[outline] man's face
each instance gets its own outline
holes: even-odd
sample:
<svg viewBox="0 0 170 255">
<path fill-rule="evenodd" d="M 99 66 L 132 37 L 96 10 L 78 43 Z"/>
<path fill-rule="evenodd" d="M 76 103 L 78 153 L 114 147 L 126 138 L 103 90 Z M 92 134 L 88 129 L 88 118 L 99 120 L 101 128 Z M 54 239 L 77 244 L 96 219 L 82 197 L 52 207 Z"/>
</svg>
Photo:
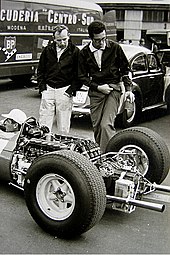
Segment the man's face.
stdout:
<svg viewBox="0 0 170 255">
<path fill-rule="evenodd" d="M 18 124 L 16 122 L 9 118 L 7 118 L 6 120 L 5 118 L 3 125 L 5 126 L 6 130 L 6 132 L 13 132 L 17 130 L 18 126 Z"/>
<path fill-rule="evenodd" d="M 68 31 L 65 29 L 64 28 L 61 32 L 61 33 L 56 32 L 54 36 L 54 40 L 56 43 L 57 47 L 62 48 L 60 49 L 64 49 L 67 48 L 68 44 L 69 36 Z"/>
<path fill-rule="evenodd" d="M 94 34 L 94 36 L 92 40 L 92 44 L 96 49 L 100 49 L 100 48 L 104 47 L 104 46 L 106 39 L 106 31 L 105 30 L 103 31 L 102 32 L 98 34 Z"/>
</svg>

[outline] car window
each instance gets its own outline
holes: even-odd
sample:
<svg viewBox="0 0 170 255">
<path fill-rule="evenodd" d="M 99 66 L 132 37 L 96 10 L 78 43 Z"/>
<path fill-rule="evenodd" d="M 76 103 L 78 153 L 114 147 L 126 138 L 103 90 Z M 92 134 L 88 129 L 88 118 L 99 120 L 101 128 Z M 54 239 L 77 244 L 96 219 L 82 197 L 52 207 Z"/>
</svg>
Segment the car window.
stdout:
<svg viewBox="0 0 170 255">
<path fill-rule="evenodd" d="M 132 71 L 147 71 L 147 64 L 146 60 L 145 55 L 143 55 L 136 57 L 132 62 L 131 67 Z"/>
<path fill-rule="evenodd" d="M 162 63 L 166 66 L 170 67 L 170 51 L 159 51 L 161 52 L 157 52 L 157 55 L 161 63 Z"/>
<path fill-rule="evenodd" d="M 156 57 L 153 55 L 148 55 L 148 59 L 149 67 L 150 70 L 158 70 L 159 69 Z"/>
</svg>

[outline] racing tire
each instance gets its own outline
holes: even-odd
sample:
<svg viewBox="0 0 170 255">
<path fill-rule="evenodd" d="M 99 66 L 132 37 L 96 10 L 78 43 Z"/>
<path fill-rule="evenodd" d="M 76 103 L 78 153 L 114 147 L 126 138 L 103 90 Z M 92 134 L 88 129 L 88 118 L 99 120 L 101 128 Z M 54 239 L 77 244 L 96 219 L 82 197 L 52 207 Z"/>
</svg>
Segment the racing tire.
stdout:
<svg viewBox="0 0 170 255">
<path fill-rule="evenodd" d="M 110 140 L 107 145 L 106 152 L 119 152 L 125 149 L 131 151 L 134 149 L 139 153 L 142 162 L 143 159 L 141 174 L 146 178 L 152 183 L 156 182 L 158 184 L 162 183 L 168 174 L 170 165 L 170 157 L 168 148 L 164 141 L 162 137 L 154 131 L 150 129 L 143 127 L 131 127 L 133 128 L 128 128 L 120 131 L 115 134 Z"/>
<path fill-rule="evenodd" d="M 68 238 L 80 235 L 90 229 L 100 220 L 104 213 L 106 206 L 106 190 L 104 181 L 97 168 L 86 158 L 82 155 L 74 151 L 69 151 L 64 150 L 60 151 L 49 153 L 40 157 L 36 160 L 34 162 L 30 168 L 25 180 L 24 190 L 26 203 L 29 211 L 36 223 L 47 232 L 60 238 Z"/>
</svg>

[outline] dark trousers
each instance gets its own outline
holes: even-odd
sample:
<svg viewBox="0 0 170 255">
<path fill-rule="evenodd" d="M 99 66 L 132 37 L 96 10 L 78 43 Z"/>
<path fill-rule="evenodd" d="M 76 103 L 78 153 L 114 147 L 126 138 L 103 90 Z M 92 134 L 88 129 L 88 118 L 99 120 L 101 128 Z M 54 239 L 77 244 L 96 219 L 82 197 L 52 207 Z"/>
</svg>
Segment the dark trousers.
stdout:
<svg viewBox="0 0 170 255">
<path fill-rule="evenodd" d="M 92 91 L 89 92 L 90 100 L 90 105 L 91 117 L 93 128 L 95 141 L 98 143 L 100 147 L 102 152 L 105 152 L 106 147 L 108 142 L 112 136 L 113 136 L 116 131 L 114 126 L 115 120 L 117 114 L 120 101 L 121 91 L 114 90 L 108 95 L 106 95 L 100 92 Z"/>
</svg>

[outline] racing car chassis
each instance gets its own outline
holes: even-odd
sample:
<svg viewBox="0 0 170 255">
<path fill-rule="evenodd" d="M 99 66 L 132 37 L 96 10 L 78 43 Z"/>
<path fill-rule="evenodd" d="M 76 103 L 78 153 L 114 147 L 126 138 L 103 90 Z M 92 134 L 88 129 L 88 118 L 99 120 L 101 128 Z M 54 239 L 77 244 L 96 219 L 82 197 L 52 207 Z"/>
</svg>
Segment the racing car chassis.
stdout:
<svg viewBox="0 0 170 255">
<path fill-rule="evenodd" d="M 81 234 L 92 228 L 103 216 L 107 204 L 111 204 L 113 209 L 129 213 L 133 212 L 137 207 L 141 207 L 161 212 L 165 210 L 165 204 L 152 202 L 156 199 L 150 195 L 157 192 L 160 200 L 164 192 L 170 193 L 170 187 L 161 184 L 168 174 L 170 163 L 169 151 L 164 141 L 156 132 L 144 127 L 134 127 L 119 131 L 112 137 L 107 146 L 106 152 L 102 154 L 98 145 L 91 140 L 77 137 L 52 134 L 47 131 L 45 127 L 40 127 L 35 118 L 30 117 L 23 125 L 10 161 L 10 174 L 11 172 L 10 184 L 20 189 L 24 190 L 25 198 L 28 209 L 33 218 L 41 228 L 53 235 L 63 238 Z M 151 201 L 146 201 L 148 196 Z"/>
</svg>

